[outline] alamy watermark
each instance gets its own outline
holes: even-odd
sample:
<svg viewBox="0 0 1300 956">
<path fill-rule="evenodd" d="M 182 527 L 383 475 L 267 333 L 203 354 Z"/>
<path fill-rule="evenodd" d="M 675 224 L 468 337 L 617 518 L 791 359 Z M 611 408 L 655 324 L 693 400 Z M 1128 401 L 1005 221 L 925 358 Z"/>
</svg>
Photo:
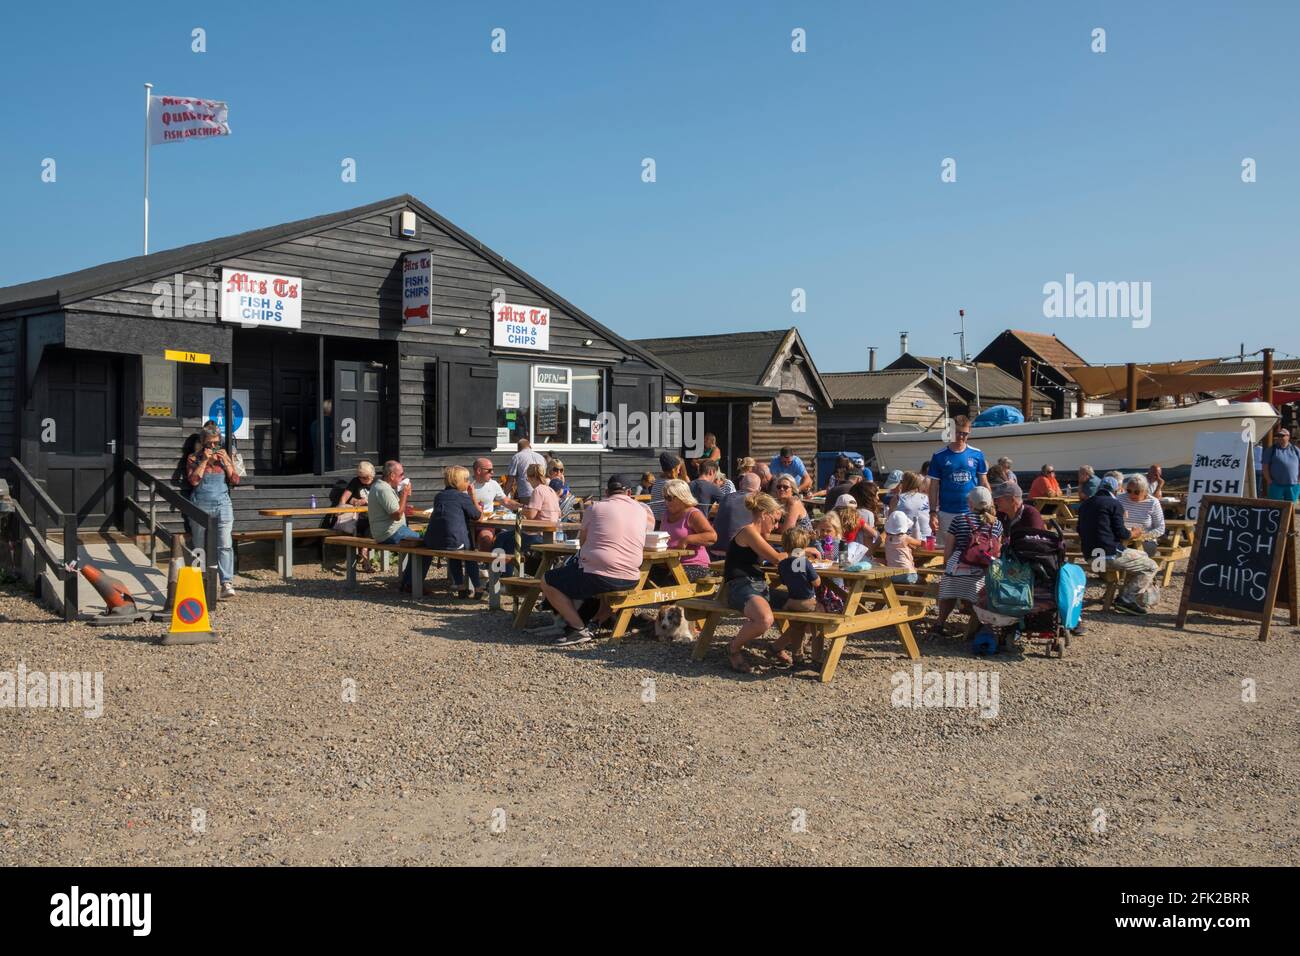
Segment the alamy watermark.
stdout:
<svg viewBox="0 0 1300 956">
<path fill-rule="evenodd" d="M 925 671 L 918 662 L 911 671 L 900 670 L 891 675 L 891 703 L 893 707 L 916 708 L 944 707 L 978 709 L 978 716 L 983 719 L 997 718 L 1000 709 L 999 672 L 977 671 Z"/>
<path fill-rule="evenodd" d="M 86 719 L 96 719 L 103 715 L 103 672 L 28 671 L 24 662 L 19 661 L 15 671 L 0 671 L 0 708 L 53 709 L 81 709 Z"/>
<path fill-rule="evenodd" d="M 629 412 L 625 404 L 620 404 L 616 412 L 604 411 L 597 414 L 598 433 L 607 444 L 627 448 L 681 447 L 688 458 L 698 458 L 704 454 L 705 425 L 703 412 L 684 412 L 679 410 L 646 412 L 638 411 Z"/>
<path fill-rule="evenodd" d="M 1151 281 L 1092 282 L 1087 280 L 1076 281 L 1074 273 L 1067 273 L 1064 282 L 1051 281 L 1044 284 L 1042 289 L 1044 296 L 1043 313 L 1046 318 L 1107 318 L 1130 319 L 1133 328 L 1148 328 L 1151 323 Z"/>
</svg>

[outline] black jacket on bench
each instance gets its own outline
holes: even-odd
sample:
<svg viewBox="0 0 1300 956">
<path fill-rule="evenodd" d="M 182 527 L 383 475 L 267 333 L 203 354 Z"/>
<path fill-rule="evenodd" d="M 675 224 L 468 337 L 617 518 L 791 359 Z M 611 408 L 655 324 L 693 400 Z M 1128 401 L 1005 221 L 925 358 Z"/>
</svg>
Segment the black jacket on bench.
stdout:
<svg viewBox="0 0 1300 956">
<path fill-rule="evenodd" d="M 1090 560 L 1098 547 L 1108 557 L 1114 557 L 1124 550 L 1131 533 L 1125 523 L 1126 513 L 1122 505 L 1114 496 L 1105 484 L 1081 504 L 1078 514 L 1077 529 L 1084 557 Z"/>
<path fill-rule="evenodd" d="M 468 549 L 472 548 L 470 528 L 480 515 L 473 500 L 466 492 L 447 488 L 435 495 L 431 516 L 423 538 L 424 545 L 432 549 L 445 550 Z"/>
</svg>

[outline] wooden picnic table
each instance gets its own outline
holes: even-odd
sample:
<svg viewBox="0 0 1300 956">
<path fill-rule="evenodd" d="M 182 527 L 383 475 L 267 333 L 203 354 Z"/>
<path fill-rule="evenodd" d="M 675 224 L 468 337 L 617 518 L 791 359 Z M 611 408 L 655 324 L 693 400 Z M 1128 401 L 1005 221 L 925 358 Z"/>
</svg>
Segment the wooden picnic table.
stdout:
<svg viewBox="0 0 1300 956">
<path fill-rule="evenodd" d="M 805 623 L 812 628 L 814 654 L 821 663 L 820 679 L 823 683 L 831 681 L 848 636 L 888 627 L 894 628 L 909 659 L 918 659 L 921 655 L 909 624 L 924 617 L 928 599 L 901 597 L 895 589 L 893 578 L 902 572 L 895 568 L 877 567 L 862 571 L 847 571 L 834 566 L 818 567 L 818 573 L 844 596 L 844 610 L 838 613 L 812 612 L 773 612 L 775 617 L 785 623 Z M 703 618 L 703 625 L 693 653 L 693 659 L 702 660 L 706 655 L 717 625 L 724 617 L 738 614 L 719 600 L 713 602 L 689 601 L 682 604 L 689 617 Z M 775 567 L 762 568 L 769 577 L 778 573 Z M 833 580 L 843 581 L 847 590 L 834 585 Z"/>
<path fill-rule="evenodd" d="M 262 509 L 257 512 L 262 516 L 282 519 L 282 538 L 277 557 L 277 563 L 284 579 L 289 581 L 294 577 L 293 548 L 294 522 L 296 518 L 363 513 L 367 510 L 365 506 L 345 506 L 337 507 L 286 509 Z"/>
<path fill-rule="evenodd" d="M 1037 508 L 1044 519 L 1055 518 L 1061 519 L 1073 517 L 1071 506 L 1078 503 L 1076 498 L 1067 497 L 1063 496 L 1041 496 L 1032 498 L 1031 503 Z"/>
<path fill-rule="evenodd" d="M 603 595 L 601 600 L 616 615 L 612 637 L 618 639 L 625 634 L 635 609 L 647 605 L 673 602 L 685 598 L 709 595 L 716 587 L 716 581 L 690 582 L 681 564 L 682 559 L 693 554 L 694 550 L 646 548 L 637 584 L 631 590 Z M 577 553 L 576 543 L 564 542 L 534 545 L 531 550 L 541 555 L 541 562 L 534 576 L 503 579 L 501 583 L 517 597 L 514 627 L 519 630 L 525 627 L 540 595 L 541 580 L 550 569 L 563 558 Z M 668 568 L 675 583 L 669 585 L 660 585 L 650 581 L 650 573 L 656 566 Z"/>
<path fill-rule="evenodd" d="M 292 580 L 294 576 L 294 562 L 293 558 L 294 520 L 300 517 L 309 517 L 328 515 L 359 514 L 367 512 L 367 505 L 334 507 L 291 509 L 262 509 L 257 513 L 262 516 L 280 518 L 282 523 L 282 535 L 277 563 L 284 579 Z M 410 520 L 427 518 L 431 511 L 416 509 L 408 506 L 406 517 L 411 528 L 416 527 Z M 387 552 L 383 559 L 384 570 L 388 567 Z"/>
<path fill-rule="evenodd" d="M 521 529 L 528 533 L 540 533 L 547 543 L 553 542 L 558 532 L 575 532 L 580 530 L 581 524 L 577 521 L 568 521 L 554 522 L 535 519 L 525 519 L 521 524 Z M 475 524 L 481 527 L 496 529 L 514 530 L 516 526 L 515 518 L 479 518 Z"/>
</svg>

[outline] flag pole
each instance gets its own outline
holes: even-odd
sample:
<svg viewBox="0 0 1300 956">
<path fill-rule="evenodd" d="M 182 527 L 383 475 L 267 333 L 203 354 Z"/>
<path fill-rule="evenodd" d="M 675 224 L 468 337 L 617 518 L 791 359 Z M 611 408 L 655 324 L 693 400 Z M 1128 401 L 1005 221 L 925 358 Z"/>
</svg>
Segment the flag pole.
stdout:
<svg viewBox="0 0 1300 956">
<path fill-rule="evenodd" d="M 143 217 L 143 254 L 148 255 L 149 207 L 149 159 L 150 137 L 149 118 L 152 83 L 145 83 L 145 106 L 146 104 L 144 131 L 144 194 Z"/>
</svg>

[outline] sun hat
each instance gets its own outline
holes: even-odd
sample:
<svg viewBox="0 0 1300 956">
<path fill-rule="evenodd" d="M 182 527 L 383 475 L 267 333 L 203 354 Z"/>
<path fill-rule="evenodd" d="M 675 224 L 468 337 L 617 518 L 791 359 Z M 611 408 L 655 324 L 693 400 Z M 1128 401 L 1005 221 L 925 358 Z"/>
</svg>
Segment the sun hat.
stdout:
<svg viewBox="0 0 1300 956">
<path fill-rule="evenodd" d="M 911 518 L 905 512 L 899 511 L 893 511 L 887 518 L 885 524 L 885 531 L 889 534 L 903 534 L 907 532 L 911 529 L 913 523 Z"/>
</svg>

